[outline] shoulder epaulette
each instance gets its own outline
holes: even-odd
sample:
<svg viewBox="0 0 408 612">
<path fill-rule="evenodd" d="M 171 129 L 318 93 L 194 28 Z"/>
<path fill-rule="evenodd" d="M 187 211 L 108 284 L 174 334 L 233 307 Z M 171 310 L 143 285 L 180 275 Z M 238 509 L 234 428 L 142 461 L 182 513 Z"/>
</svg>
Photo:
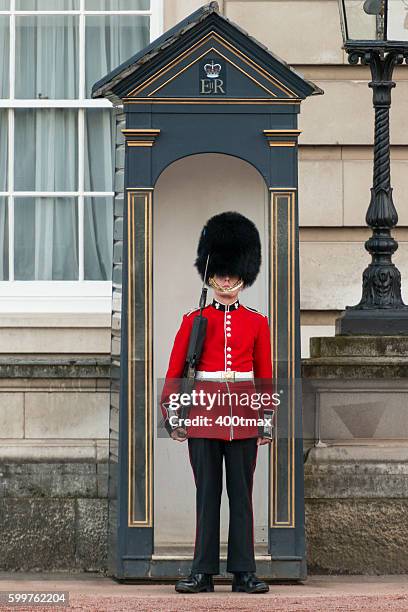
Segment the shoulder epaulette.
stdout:
<svg viewBox="0 0 408 612">
<path fill-rule="evenodd" d="M 201 310 L 199 309 L 201 308 L 197 307 L 192 309 L 191 310 L 186 313 L 185 312 L 186 316 L 188 316 L 194 312 L 198 311 L 196 310 Z"/>
<path fill-rule="evenodd" d="M 251 307 L 247 306 L 243 304 L 242 305 L 243 307 L 250 311 L 265 317 L 268 316 L 255 309 Z"/>
</svg>

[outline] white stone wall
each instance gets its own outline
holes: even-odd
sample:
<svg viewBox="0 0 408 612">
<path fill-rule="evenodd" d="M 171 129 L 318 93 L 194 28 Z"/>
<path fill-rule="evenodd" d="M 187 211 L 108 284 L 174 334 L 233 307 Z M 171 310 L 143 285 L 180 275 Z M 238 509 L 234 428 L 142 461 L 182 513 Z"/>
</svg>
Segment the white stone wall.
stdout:
<svg viewBox="0 0 408 612">
<path fill-rule="evenodd" d="M 336 0 L 219 0 L 223 13 L 288 62 L 296 69 L 324 89 L 326 95 L 309 98 L 303 105 L 300 120 L 300 170 L 299 185 L 302 333 L 302 355 L 308 356 L 308 338 L 313 335 L 334 334 L 334 321 L 346 304 L 354 304 L 360 299 L 362 270 L 370 260 L 362 245 L 369 235 L 364 218 L 368 203 L 372 168 L 373 118 L 370 90 L 367 85 L 370 78 L 367 68 L 350 66 L 342 50 L 339 18 Z M 75 314 L 31 315 L 0 313 L 0 355 L 79 355 L 89 354 L 108 355 L 110 351 L 110 315 Z M 404 206 L 408 164 L 408 128 L 405 120 L 408 108 L 408 76 L 406 66 L 396 69 L 397 88 L 392 92 L 393 102 L 391 115 L 392 179 L 400 224 L 395 234 L 400 244 L 394 260 L 402 272 L 404 299 L 408 301 L 407 283 L 408 273 L 408 209 Z M 23 426 L 45 440 L 52 429 L 44 413 L 42 435 L 37 424 L 34 430 L 34 405 L 42 404 L 42 410 L 60 410 L 61 420 L 57 438 L 81 438 L 76 427 L 83 427 L 90 439 L 98 439 L 104 429 L 106 438 L 108 431 L 101 414 L 107 411 L 108 401 L 96 420 L 86 418 L 79 426 L 68 422 L 62 404 L 75 396 L 65 391 L 59 408 L 42 397 L 40 392 L 3 392 L 1 398 L 3 431 L 4 439 L 26 439 L 21 434 Z M 164 0 L 164 29 L 169 28 L 204 3 L 204 0 Z M 94 402 L 82 390 L 77 408 L 93 414 Z M 28 412 L 20 415 L 27 398 Z"/>
<path fill-rule="evenodd" d="M 107 460 L 109 429 L 109 393 L 108 380 L 91 378 L 73 379 L 47 379 L 9 378 L 0 380 L 0 461 L 68 461 L 73 460 L 99 462 Z"/>
<path fill-rule="evenodd" d="M 303 103 L 299 123 L 303 132 L 299 140 L 300 148 L 299 184 L 302 334 L 302 356 L 309 356 L 308 338 L 316 334 L 333 335 L 335 319 L 344 307 L 358 302 L 361 296 L 361 275 L 370 258 L 363 245 L 370 233 L 365 224 L 365 214 L 369 203 L 372 172 L 373 121 L 372 93 L 368 86 L 370 75 L 369 68 L 349 65 L 343 49 L 337 0 L 224 0 L 219 3 L 224 15 L 240 26 L 324 90 L 324 96 L 312 97 Z M 408 109 L 408 69 L 403 66 L 395 71 L 396 89 L 392 91 L 393 101 L 391 112 L 391 168 L 395 202 L 399 216 L 399 228 L 395 233 L 400 246 L 394 258 L 402 273 L 404 299 L 408 302 L 408 231 L 408 209 L 404 206 L 408 177 L 408 126 L 405 120 Z M 165 28 L 170 27 L 202 4 L 201 0 L 172 0 L 165 2 Z"/>
<path fill-rule="evenodd" d="M 79 313 L 75 314 L 65 313 L 0 313 L 0 354 L 4 355 L 51 354 L 59 355 L 72 354 L 78 355 L 85 354 L 100 354 L 105 355 L 110 352 L 110 327 L 111 317 L 110 313 L 102 314 Z"/>
</svg>

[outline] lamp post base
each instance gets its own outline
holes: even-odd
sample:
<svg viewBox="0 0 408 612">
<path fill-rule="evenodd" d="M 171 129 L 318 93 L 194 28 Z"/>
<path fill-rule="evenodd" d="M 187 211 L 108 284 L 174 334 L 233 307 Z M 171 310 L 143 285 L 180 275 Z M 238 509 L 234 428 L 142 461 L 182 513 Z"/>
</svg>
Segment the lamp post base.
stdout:
<svg viewBox="0 0 408 612">
<path fill-rule="evenodd" d="M 347 308 L 335 322 L 335 335 L 375 335 L 379 336 L 398 335 L 408 335 L 408 307 L 400 309 L 349 309 Z"/>
<path fill-rule="evenodd" d="M 391 91 L 396 85 L 392 78 L 394 67 L 401 64 L 406 56 L 404 51 L 392 45 L 384 49 L 375 44 L 371 48 L 345 45 L 351 64 L 361 63 L 370 66 L 372 81 L 368 84 L 373 91 L 373 103 L 375 111 L 374 154 L 373 184 L 370 202 L 366 215 L 367 225 L 372 228 L 373 234 L 365 243 L 366 250 L 370 253 L 372 260 L 363 272 L 361 301 L 354 306 L 348 307 L 336 321 L 336 335 L 408 335 L 408 305 L 404 304 L 401 294 L 401 273 L 392 261 L 392 257 L 399 246 L 390 231 L 398 224 L 398 215 L 393 202 L 390 175 L 390 141 L 389 118 L 391 102 Z"/>
</svg>

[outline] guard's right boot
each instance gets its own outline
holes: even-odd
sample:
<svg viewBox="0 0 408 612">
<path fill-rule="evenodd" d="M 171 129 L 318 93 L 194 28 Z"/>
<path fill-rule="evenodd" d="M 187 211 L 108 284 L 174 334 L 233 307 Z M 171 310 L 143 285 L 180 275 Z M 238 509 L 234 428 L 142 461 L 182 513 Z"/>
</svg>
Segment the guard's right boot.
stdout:
<svg viewBox="0 0 408 612">
<path fill-rule="evenodd" d="M 232 583 L 232 591 L 235 592 L 258 593 L 264 593 L 269 591 L 269 587 L 268 584 L 258 578 L 254 572 L 234 572 L 234 575 Z"/>
<path fill-rule="evenodd" d="M 182 593 L 214 592 L 213 578 L 212 574 L 198 573 L 190 573 L 189 576 L 178 581 L 175 586 L 175 591 Z"/>
</svg>

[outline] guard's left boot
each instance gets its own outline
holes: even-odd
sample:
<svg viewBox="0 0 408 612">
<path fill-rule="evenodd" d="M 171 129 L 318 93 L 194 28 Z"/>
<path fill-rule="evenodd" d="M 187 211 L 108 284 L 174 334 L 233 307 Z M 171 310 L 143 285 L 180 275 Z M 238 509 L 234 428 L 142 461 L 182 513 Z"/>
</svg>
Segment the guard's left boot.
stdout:
<svg viewBox="0 0 408 612">
<path fill-rule="evenodd" d="M 176 591 L 182 593 L 189 593 L 210 592 L 214 592 L 213 578 L 212 574 L 201 573 L 191 572 L 189 576 L 181 579 L 176 583 L 175 588 Z"/>
<path fill-rule="evenodd" d="M 235 592 L 260 593 L 265 593 L 269 591 L 269 587 L 267 583 L 261 580 L 256 576 L 254 572 L 235 572 L 232 583 L 232 591 Z"/>
</svg>

